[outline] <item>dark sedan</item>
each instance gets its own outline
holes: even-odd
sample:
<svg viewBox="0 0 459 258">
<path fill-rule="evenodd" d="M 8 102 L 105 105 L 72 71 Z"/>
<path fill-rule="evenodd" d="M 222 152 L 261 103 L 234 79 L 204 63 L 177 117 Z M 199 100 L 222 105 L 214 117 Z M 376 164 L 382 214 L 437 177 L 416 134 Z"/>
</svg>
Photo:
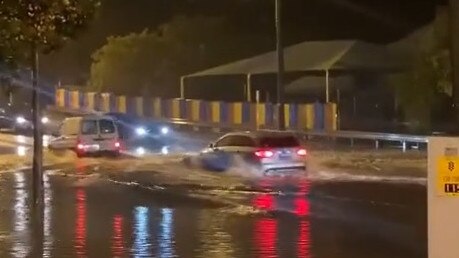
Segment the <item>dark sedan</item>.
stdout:
<svg viewBox="0 0 459 258">
<path fill-rule="evenodd" d="M 113 117 L 116 121 L 120 136 L 127 148 L 142 147 L 148 149 L 155 149 L 171 144 L 173 137 L 173 133 L 170 127 L 163 123 L 122 113 L 111 112 L 104 115 Z"/>
</svg>

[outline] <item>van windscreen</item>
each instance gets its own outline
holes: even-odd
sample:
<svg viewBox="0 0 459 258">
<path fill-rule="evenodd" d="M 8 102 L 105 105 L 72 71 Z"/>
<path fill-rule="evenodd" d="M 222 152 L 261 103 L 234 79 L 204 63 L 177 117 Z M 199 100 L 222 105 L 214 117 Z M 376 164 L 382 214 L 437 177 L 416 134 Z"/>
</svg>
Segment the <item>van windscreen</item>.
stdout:
<svg viewBox="0 0 459 258">
<path fill-rule="evenodd" d="M 91 135 L 98 134 L 97 125 L 97 121 L 95 120 L 84 120 L 82 123 L 82 134 L 85 135 Z"/>
<path fill-rule="evenodd" d="M 99 121 L 100 131 L 103 134 L 111 134 L 115 133 L 115 126 L 112 120 L 103 119 Z"/>
</svg>

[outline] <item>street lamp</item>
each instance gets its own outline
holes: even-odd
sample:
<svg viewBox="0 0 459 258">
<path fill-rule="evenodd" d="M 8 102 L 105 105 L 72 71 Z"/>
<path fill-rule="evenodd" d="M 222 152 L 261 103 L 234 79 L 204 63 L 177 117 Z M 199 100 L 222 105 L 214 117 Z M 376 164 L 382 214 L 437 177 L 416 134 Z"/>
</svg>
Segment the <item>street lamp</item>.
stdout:
<svg viewBox="0 0 459 258">
<path fill-rule="evenodd" d="M 284 65 L 284 54 L 283 50 L 282 29 L 282 0 L 275 0 L 275 15 L 276 37 L 277 61 L 278 66 L 277 71 L 277 95 L 278 117 L 278 130 L 285 130 L 285 118 L 283 100 L 284 102 L 284 87 L 283 83 Z"/>
</svg>

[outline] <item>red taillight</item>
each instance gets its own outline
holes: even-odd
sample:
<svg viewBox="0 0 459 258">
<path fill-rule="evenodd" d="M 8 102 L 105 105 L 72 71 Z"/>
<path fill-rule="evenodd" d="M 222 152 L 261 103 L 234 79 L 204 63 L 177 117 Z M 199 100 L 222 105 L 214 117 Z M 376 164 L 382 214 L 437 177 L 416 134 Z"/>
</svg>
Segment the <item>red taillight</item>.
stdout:
<svg viewBox="0 0 459 258">
<path fill-rule="evenodd" d="M 115 148 L 120 148 L 121 147 L 121 143 L 118 141 L 116 142 L 115 143 Z"/>
<path fill-rule="evenodd" d="M 259 150 L 255 152 L 255 155 L 260 158 L 270 158 L 274 156 L 274 152 L 270 150 Z"/>
<path fill-rule="evenodd" d="M 302 156 L 306 156 L 307 154 L 307 153 L 306 149 L 302 148 L 297 150 L 297 155 Z"/>
</svg>

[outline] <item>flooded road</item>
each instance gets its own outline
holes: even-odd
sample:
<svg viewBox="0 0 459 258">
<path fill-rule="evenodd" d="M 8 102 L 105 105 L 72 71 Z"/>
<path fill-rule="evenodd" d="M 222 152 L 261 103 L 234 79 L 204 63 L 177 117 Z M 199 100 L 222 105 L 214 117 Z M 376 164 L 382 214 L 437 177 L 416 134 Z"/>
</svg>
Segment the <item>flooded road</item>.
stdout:
<svg viewBox="0 0 459 258">
<path fill-rule="evenodd" d="M 43 239 L 36 238 L 31 231 L 32 212 L 29 207 L 31 182 L 30 171 L 0 174 L 0 257 L 207 257 L 256 257 L 347 258 L 426 257 L 426 194 L 424 185 L 390 183 L 314 181 L 291 179 L 270 179 L 251 181 L 251 187 L 243 191 L 222 191 L 217 194 L 211 189 L 194 189 L 200 195 L 193 195 L 193 189 L 170 195 L 174 189 L 159 188 L 155 192 L 138 186 L 121 185 L 96 177 L 90 177 L 81 179 L 59 176 L 51 173 L 45 177 L 45 199 Z M 34 254 L 32 246 L 38 239 L 44 250 Z M 212 192 L 207 199 L 206 192 Z"/>
</svg>

